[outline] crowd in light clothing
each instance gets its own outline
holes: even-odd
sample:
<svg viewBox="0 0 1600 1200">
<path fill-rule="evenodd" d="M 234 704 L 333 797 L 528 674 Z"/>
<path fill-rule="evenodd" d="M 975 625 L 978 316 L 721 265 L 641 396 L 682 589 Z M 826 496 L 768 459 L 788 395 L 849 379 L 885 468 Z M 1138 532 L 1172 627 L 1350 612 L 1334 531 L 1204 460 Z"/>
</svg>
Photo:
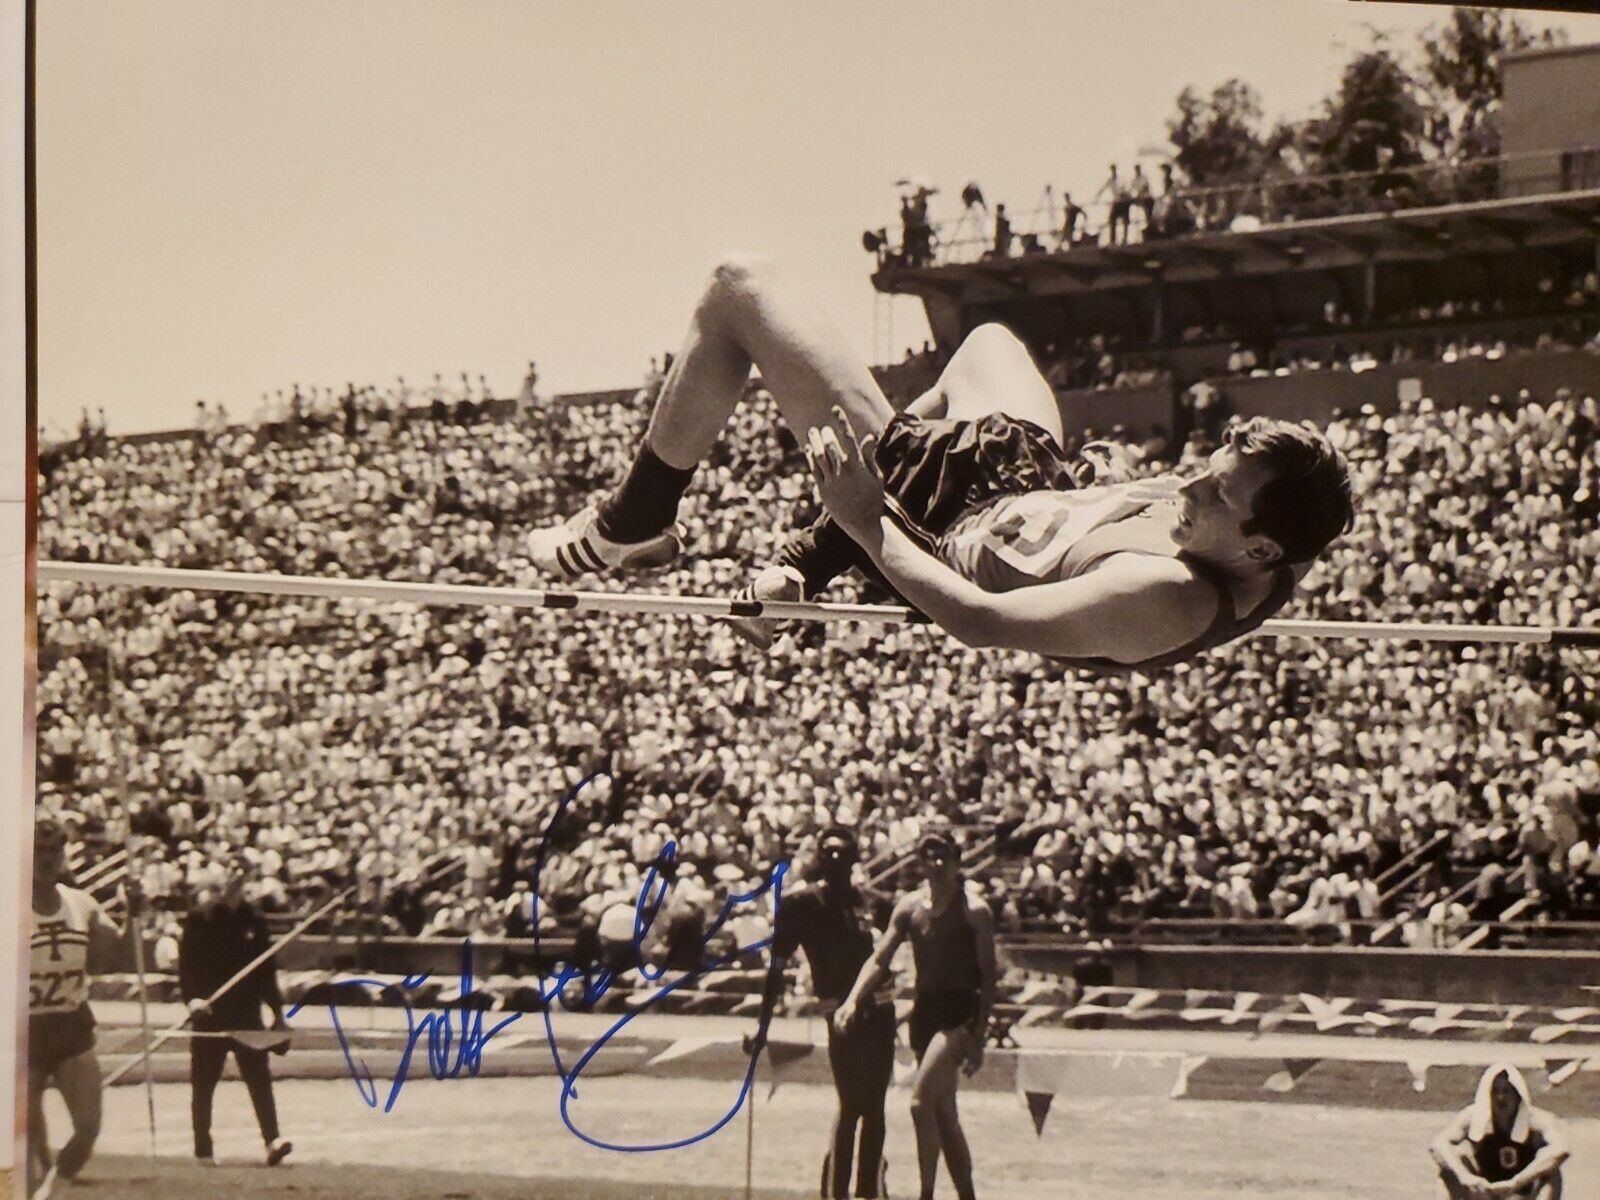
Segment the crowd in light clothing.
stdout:
<svg viewBox="0 0 1600 1200">
<path fill-rule="evenodd" d="M 679 894 L 706 908 L 756 885 L 830 820 L 858 823 L 868 859 L 890 859 L 934 815 L 954 819 L 973 843 L 996 836 L 1001 853 L 980 880 L 1006 928 L 1051 928 L 1100 937 L 1119 922 L 1188 916 L 1273 922 L 1312 938 L 1394 916 L 1411 943 L 1443 945 L 1522 898 L 1531 920 L 1600 915 L 1600 722 L 1594 657 L 1539 648 L 1249 639 L 1150 678 L 1068 674 L 1027 655 L 964 649 L 929 628 L 798 627 L 762 654 L 717 622 L 48 585 L 39 596 L 40 799 L 100 853 L 130 845 L 153 905 L 175 911 L 207 883 L 223 847 L 245 847 L 263 907 L 296 910 L 334 884 L 357 883 L 373 921 L 392 934 L 524 936 L 532 925 L 592 928 L 633 897 L 664 844 L 676 844 Z M 39 494 L 41 558 L 498 586 L 533 583 L 521 538 L 619 476 L 648 416 L 649 389 L 637 397 L 473 413 L 208 428 L 193 437 L 71 446 L 52 457 Z M 1595 626 L 1600 553 L 1600 455 L 1595 398 L 1562 394 L 1439 411 L 1424 400 L 1392 416 L 1341 415 L 1328 428 L 1350 459 L 1359 500 L 1357 526 L 1310 574 L 1288 617 Z M 690 554 L 658 579 L 587 584 L 725 596 L 745 583 L 817 504 L 801 455 L 757 387 L 685 499 Z M 1381 900 L 1377 879 L 1415 850 L 1429 869 L 1405 895 Z M 1210 448 L 1200 433 L 1176 452 L 1185 470 Z M 527 904 L 535 860 L 541 861 L 538 911 Z"/>
</svg>

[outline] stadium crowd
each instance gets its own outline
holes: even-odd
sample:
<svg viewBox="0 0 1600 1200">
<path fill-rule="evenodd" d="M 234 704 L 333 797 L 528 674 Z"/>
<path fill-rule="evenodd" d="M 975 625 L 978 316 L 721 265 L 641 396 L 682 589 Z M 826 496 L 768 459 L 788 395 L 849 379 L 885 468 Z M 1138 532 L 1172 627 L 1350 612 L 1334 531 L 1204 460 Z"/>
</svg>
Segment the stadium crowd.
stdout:
<svg viewBox="0 0 1600 1200">
<path fill-rule="evenodd" d="M 720 897 L 753 887 L 829 819 L 859 822 L 870 859 L 910 845 L 927 817 L 944 814 L 1001 852 L 983 880 L 1004 926 L 1067 928 L 1100 937 L 1118 920 L 1189 916 L 1276 920 L 1316 938 L 1380 915 L 1377 876 L 1415 850 L 1428 866 L 1403 936 L 1438 945 L 1525 895 L 1539 917 L 1600 916 L 1600 714 L 1593 661 L 1536 649 L 1247 640 L 1153 678 L 1067 675 L 1026 656 L 964 650 L 929 629 L 798 628 L 761 656 L 718 623 L 50 585 L 39 594 L 40 800 L 106 854 L 131 842 L 145 891 L 157 909 L 179 910 L 228 846 L 246 849 L 264 908 L 297 909 L 331 885 L 356 882 L 383 931 L 448 935 L 527 934 L 529 882 L 538 863 L 541 926 L 595 927 L 634 896 L 665 842 L 677 843 L 679 896 L 703 913 Z M 490 585 L 528 583 L 522 533 L 618 475 L 648 413 L 648 395 L 488 414 L 481 408 L 284 421 L 147 441 L 104 439 L 62 448 L 50 461 L 40 491 L 40 558 Z M 1332 421 L 1359 487 L 1358 525 L 1308 577 L 1294 617 L 1600 625 L 1592 597 L 1600 568 L 1600 412 L 1593 397 L 1564 394 L 1441 412 L 1426 401 Z M 691 555 L 649 587 L 704 595 L 732 593 L 816 504 L 800 453 L 757 388 L 685 502 Z M 1202 431 L 1180 449 L 1186 463 L 1209 450 Z"/>
</svg>

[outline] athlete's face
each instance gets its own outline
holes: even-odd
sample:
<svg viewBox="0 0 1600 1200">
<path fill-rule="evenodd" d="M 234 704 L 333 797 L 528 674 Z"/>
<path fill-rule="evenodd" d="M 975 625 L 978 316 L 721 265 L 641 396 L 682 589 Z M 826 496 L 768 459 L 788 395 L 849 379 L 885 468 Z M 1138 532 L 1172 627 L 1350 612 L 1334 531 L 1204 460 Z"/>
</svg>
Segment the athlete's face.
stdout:
<svg viewBox="0 0 1600 1200">
<path fill-rule="evenodd" d="M 1199 558 L 1227 560 L 1247 556 L 1269 561 L 1281 556 L 1281 551 L 1271 539 L 1259 534 L 1246 534 L 1241 527 L 1252 518 L 1257 494 L 1271 479 L 1271 472 L 1262 462 L 1243 456 L 1231 445 L 1222 447 L 1212 454 L 1205 471 L 1187 482 L 1178 490 L 1182 505 L 1173 540 L 1183 549 Z"/>
<path fill-rule="evenodd" d="M 855 859 L 853 848 L 847 843 L 840 840 L 830 839 L 822 843 L 817 851 L 820 869 L 826 877 L 834 879 L 848 879 Z"/>
<path fill-rule="evenodd" d="M 47 837 L 38 839 L 34 842 L 33 865 L 33 873 L 36 884 L 43 886 L 52 886 L 59 881 L 65 871 L 65 844 L 58 838 Z"/>
<path fill-rule="evenodd" d="M 1515 1119 L 1521 1100 L 1519 1092 L 1507 1075 L 1502 1072 L 1495 1079 L 1491 1087 L 1491 1106 L 1494 1123 L 1501 1130 L 1509 1129 Z"/>
<path fill-rule="evenodd" d="M 930 883 L 951 882 L 958 876 L 960 867 L 959 857 L 953 849 L 939 844 L 934 844 L 922 848 L 919 853 L 919 861 L 925 877 Z"/>
</svg>

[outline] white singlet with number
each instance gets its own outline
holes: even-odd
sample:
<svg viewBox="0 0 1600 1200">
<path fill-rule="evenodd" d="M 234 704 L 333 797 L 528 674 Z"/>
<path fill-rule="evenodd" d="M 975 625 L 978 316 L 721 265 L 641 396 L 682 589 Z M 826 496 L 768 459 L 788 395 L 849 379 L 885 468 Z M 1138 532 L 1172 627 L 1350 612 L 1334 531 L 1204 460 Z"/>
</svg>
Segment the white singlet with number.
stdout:
<svg viewBox="0 0 1600 1200">
<path fill-rule="evenodd" d="M 1070 579 L 1103 555 L 1071 555 L 1091 534 L 1145 515 L 1176 515 L 1176 479 L 1093 487 L 1072 491 L 1038 491 L 1008 496 L 958 519 L 940 541 L 940 554 L 952 568 L 987 591 L 998 592 Z M 1170 544 L 1169 521 L 1160 528 L 1113 539 L 1129 548 Z"/>
<path fill-rule="evenodd" d="M 34 911 L 30 940 L 30 1015 L 74 1012 L 88 1002 L 88 960 L 91 931 L 96 920 L 106 921 L 97 904 L 87 893 L 58 884 L 59 907 L 49 917 Z"/>
</svg>

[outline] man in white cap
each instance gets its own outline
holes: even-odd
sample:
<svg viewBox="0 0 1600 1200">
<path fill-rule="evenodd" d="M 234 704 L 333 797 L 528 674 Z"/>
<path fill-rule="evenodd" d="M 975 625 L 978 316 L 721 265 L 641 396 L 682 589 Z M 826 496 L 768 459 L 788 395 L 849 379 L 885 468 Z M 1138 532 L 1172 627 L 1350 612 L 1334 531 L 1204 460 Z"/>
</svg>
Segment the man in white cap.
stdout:
<svg viewBox="0 0 1600 1200">
<path fill-rule="evenodd" d="M 1434 1141 L 1429 1150 L 1437 1165 L 1448 1200 L 1488 1200 L 1493 1197 L 1514 1200 L 1559 1200 L 1562 1193 L 1561 1167 L 1570 1153 L 1557 1119 L 1532 1105 L 1524 1078 L 1515 1066 L 1499 1063 L 1487 1069 L 1480 1079 L 1474 1103 L 1459 1112 Z"/>
</svg>

